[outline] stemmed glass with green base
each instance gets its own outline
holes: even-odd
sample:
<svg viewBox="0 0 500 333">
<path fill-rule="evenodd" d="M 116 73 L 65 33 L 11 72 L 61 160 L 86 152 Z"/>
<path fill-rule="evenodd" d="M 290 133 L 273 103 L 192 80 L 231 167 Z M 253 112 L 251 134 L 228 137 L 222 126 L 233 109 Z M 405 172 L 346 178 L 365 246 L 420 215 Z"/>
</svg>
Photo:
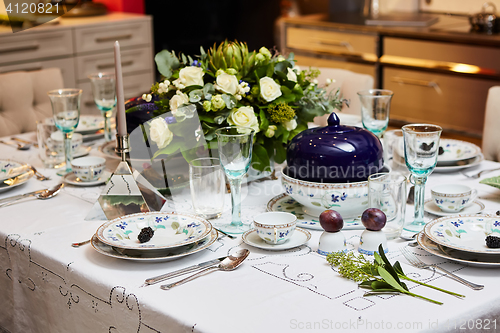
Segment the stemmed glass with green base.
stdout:
<svg viewBox="0 0 500 333">
<path fill-rule="evenodd" d="M 232 206 L 232 222 L 229 224 L 217 225 L 218 228 L 227 233 L 238 234 L 242 233 L 250 229 L 251 224 L 243 224 L 241 218 L 241 186 L 242 180 L 249 168 L 252 158 L 252 151 L 254 131 L 248 128 L 228 127 L 224 127 L 216 130 L 218 145 L 218 150 L 220 162 L 230 183 Z"/>
<path fill-rule="evenodd" d="M 72 172 L 71 162 L 72 160 L 72 147 L 71 142 L 73 133 L 79 123 L 80 113 L 80 106 L 82 90 L 78 89 L 60 89 L 47 92 L 51 102 L 55 126 L 63 133 L 65 160 L 65 168 L 57 173 L 58 175 L 63 176 Z"/>
<path fill-rule="evenodd" d="M 439 142 L 442 128 L 438 126 L 429 124 L 410 124 L 402 127 L 404 139 L 404 145 L 405 163 L 410 172 L 414 185 L 414 201 L 415 213 L 413 222 L 404 226 L 404 230 L 412 232 L 419 232 L 425 227 L 424 216 L 424 201 L 425 185 L 427 178 L 433 171 L 437 163 L 439 148 Z"/>
<path fill-rule="evenodd" d="M 105 142 L 113 141 L 111 129 L 111 119 L 117 103 L 115 83 L 116 82 L 114 73 L 97 73 L 87 76 L 90 80 L 94 101 L 104 118 L 104 130 Z"/>
<path fill-rule="evenodd" d="M 361 105 L 361 111 L 363 127 L 373 133 L 380 138 L 387 128 L 389 120 L 391 100 L 393 96 L 393 92 L 389 90 L 379 89 L 371 89 L 367 90 L 357 92 L 360 99 Z"/>
</svg>

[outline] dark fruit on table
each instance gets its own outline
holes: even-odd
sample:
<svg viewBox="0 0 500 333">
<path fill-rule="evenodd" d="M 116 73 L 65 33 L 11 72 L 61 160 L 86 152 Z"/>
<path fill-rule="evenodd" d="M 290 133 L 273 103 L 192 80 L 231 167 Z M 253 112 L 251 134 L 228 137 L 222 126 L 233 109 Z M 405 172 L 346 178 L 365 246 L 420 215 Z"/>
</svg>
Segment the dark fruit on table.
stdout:
<svg viewBox="0 0 500 333">
<path fill-rule="evenodd" d="M 492 248 L 500 248 L 500 237 L 494 236 L 495 235 L 490 235 L 486 237 L 486 243 L 487 247 Z"/>
<path fill-rule="evenodd" d="M 153 229 L 150 227 L 144 227 L 146 228 L 142 228 L 138 236 L 138 239 L 140 243 L 144 243 L 147 242 L 153 237 L 154 233 Z"/>
<path fill-rule="evenodd" d="M 385 225 L 386 223 L 386 214 L 379 209 L 375 208 L 367 208 L 363 213 L 361 217 L 361 220 L 366 229 L 372 231 L 378 231 L 382 229 Z"/>
<path fill-rule="evenodd" d="M 344 223 L 341 214 L 334 210 L 326 210 L 320 214 L 319 218 L 320 224 L 325 231 L 328 232 L 336 232 L 340 231 L 343 227 Z"/>
</svg>

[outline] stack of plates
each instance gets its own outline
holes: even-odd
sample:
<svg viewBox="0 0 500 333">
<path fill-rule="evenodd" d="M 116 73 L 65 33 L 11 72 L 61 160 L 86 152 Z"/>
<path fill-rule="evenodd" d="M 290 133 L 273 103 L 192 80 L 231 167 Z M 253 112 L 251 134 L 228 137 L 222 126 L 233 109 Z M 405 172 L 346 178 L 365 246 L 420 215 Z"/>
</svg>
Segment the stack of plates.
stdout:
<svg viewBox="0 0 500 333">
<path fill-rule="evenodd" d="M 172 260 L 198 252 L 212 245 L 217 238 L 217 232 L 208 221 L 194 215 L 171 212 L 152 212 L 127 215 L 107 222 L 100 226 L 90 242 L 96 251 L 107 256 L 122 259 L 151 262 Z M 141 244 L 138 239 L 138 235 L 144 227 L 151 227 L 154 231 L 154 236 L 148 241 Z"/>
<path fill-rule="evenodd" d="M 485 240 L 488 235 L 493 232 L 497 235 L 500 235 L 500 217 L 491 215 L 460 214 L 452 216 L 444 217 L 434 220 L 426 225 L 423 231 L 419 235 L 417 240 L 420 246 L 428 252 L 440 257 L 465 264 L 486 267 L 500 267 L 500 248 L 487 248 Z"/>
<path fill-rule="evenodd" d="M 0 159 L 0 192 L 2 192 L 25 183 L 34 175 L 34 173 L 31 168 L 28 164 L 15 161 L 7 159 Z"/>
<path fill-rule="evenodd" d="M 440 139 L 440 154 L 438 155 L 437 164 L 434 170 L 436 172 L 451 172 L 476 166 L 484 160 L 484 156 L 482 155 L 480 147 L 472 143 L 464 141 L 449 139 Z M 398 164 L 405 165 L 404 156 L 404 144 L 403 140 L 400 140 L 399 148 L 394 151 L 394 161 Z"/>
</svg>

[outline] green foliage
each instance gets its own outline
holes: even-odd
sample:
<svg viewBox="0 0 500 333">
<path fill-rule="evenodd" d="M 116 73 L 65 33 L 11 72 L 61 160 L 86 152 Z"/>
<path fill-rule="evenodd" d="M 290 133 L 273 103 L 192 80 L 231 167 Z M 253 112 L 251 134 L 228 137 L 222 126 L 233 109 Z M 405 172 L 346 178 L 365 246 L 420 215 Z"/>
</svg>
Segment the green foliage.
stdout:
<svg viewBox="0 0 500 333">
<path fill-rule="evenodd" d="M 341 252 L 331 253 L 327 255 L 326 259 L 329 264 L 336 267 L 340 275 L 356 282 L 360 282 L 359 287 L 370 290 L 365 296 L 376 295 L 382 293 L 400 293 L 419 298 L 424 299 L 435 304 L 441 305 L 443 303 L 410 292 L 406 284 L 400 280 L 406 280 L 459 297 L 465 297 L 465 296 L 414 280 L 406 276 L 403 271 L 399 262 L 392 265 L 387 258 L 381 244 L 374 254 L 374 261 L 367 260 L 362 254 L 356 255 L 352 252 Z"/>
<path fill-rule="evenodd" d="M 240 119 L 244 122 L 246 116 L 256 132 L 253 159 L 253 167 L 262 170 L 270 165 L 270 160 L 280 163 L 286 159 L 286 144 L 296 135 L 307 128 L 307 123 L 313 121 L 314 116 L 320 116 L 341 108 L 342 102 L 338 92 L 328 95 L 324 89 L 312 82 L 319 74 L 319 70 L 315 69 L 300 70 L 296 68 L 293 52 L 285 58 L 276 51 L 274 55 L 265 48 L 250 52 L 246 43 L 236 41 L 225 41 L 205 51 L 202 47 L 199 55 L 193 57 L 165 50 L 160 52 L 154 57 L 158 70 L 164 78 L 163 85 L 156 83 L 152 85 L 151 91 L 155 107 L 154 116 L 164 115 L 168 112 L 176 118 L 178 123 L 182 123 L 187 117 L 170 108 L 170 100 L 176 96 L 182 99 L 184 105 L 195 105 L 205 140 L 209 143 L 216 141 L 215 130 L 221 127 L 232 125 L 228 122 L 229 117 L 241 107 L 253 107 L 254 115 L 246 114 Z M 192 135 L 190 131 L 169 124 L 175 137 L 169 145 L 157 152 L 154 156 L 170 154 L 185 149 L 178 144 L 184 138 Z M 260 79 L 269 76 L 278 86 L 282 95 L 271 101 L 265 100 L 261 95 Z M 203 85 L 199 85 L 199 80 L 188 85 L 185 77 L 181 78 L 179 74 L 181 69 L 194 65 L 202 75 Z M 239 83 L 234 93 L 234 82 L 231 89 L 226 90 L 217 83 L 217 76 L 224 72 L 229 75 L 234 75 L 234 81 Z M 297 124 L 296 128 L 288 129 L 282 124 L 286 123 L 289 128 L 293 118 Z M 137 111 L 141 107 L 135 106 L 128 109 L 128 113 Z"/>
</svg>

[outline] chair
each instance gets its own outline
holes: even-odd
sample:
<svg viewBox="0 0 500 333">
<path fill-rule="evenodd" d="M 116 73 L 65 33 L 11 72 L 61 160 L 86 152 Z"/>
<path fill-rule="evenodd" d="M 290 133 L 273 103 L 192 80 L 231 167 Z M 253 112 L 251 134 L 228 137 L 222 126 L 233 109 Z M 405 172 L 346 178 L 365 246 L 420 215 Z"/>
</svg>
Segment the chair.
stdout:
<svg viewBox="0 0 500 333">
<path fill-rule="evenodd" d="M 363 90 L 372 89 L 374 85 L 374 80 L 372 76 L 365 74 L 356 73 L 348 70 L 335 68 L 319 67 L 321 73 L 318 78 L 319 85 L 324 85 L 327 79 L 331 79 L 333 82 L 326 88 L 328 92 L 333 91 L 333 92 L 340 87 L 340 94 L 343 99 L 347 99 L 349 102 L 349 107 L 344 104 L 342 108 L 341 112 L 347 114 L 361 115 L 361 107 L 359 97 L 357 96 L 357 92 Z M 319 117 L 315 118 L 314 123 L 321 126 L 326 126 L 328 115 Z"/>
<path fill-rule="evenodd" d="M 52 116 L 52 111 L 50 101 L 47 95 L 48 90 L 58 89 L 64 87 L 61 71 L 59 68 L 50 68 L 41 70 L 28 72 L 22 71 L 0 74 L 0 136 L 7 136 L 36 130 L 36 122 Z"/>
<path fill-rule="evenodd" d="M 489 160 L 500 161 L 500 130 L 499 132 L 500 124 L 500 86 L 494 86 L 489 89 L 487 97 L 485 112 L 485 117 L 483 131 L 482 148 L 485 159 Z"/>
</svg>

